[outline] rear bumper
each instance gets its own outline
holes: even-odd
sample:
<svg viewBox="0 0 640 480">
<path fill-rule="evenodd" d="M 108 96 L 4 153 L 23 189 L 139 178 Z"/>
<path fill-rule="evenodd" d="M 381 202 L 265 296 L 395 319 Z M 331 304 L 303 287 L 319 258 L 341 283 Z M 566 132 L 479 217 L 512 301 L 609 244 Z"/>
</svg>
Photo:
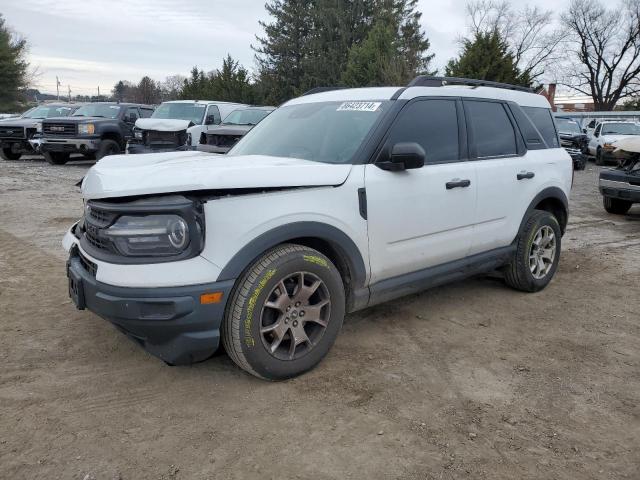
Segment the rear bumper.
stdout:
<svg viewBox="0 0 640 480">
<path fill-rule="evenodd" d="M 78 249 L 73 247 L 67 264 L 67 275 L 69 279 L 69 292 L 77 307 L 82 310 L 87 309 L 112 323 L 121 331 L 141 345 L 149 352 L 170 364 L 187 364 L 203 360 L 212 355 L 218 348 L 220 340 L 220 327 L 224 314 L 225 306 L 234 282 L 229 281 L 183 287 L 141 288 L 118 287 L 98 282 L 89 270 L 91 263 L 87 264 L 87 258 L 81 259 Z M 203 293 L 222 292 L 223 297 L 220 303 L 202 305 L 199 299 Z"/>
<path fill-rule="evenodd" d="M 600 193 L 604 196 L 629 201 L 635 203 L 640 203 L 640 176 L 634 176 L 634 178 L 625 178 L 625 174 L 617 175 L 611 173 L 606 176 L 611 178 L 600 178 L 599 183 L 599 187 Z M 635 182 L 633 184 L 629 182 Z"/>
<path fill-rule="evenodd" d="M 40 152 L 57 152 L 80 153 L 94 153 L 98 151 L 101 142 L 100 138 L 77 139 L 75 138 L 51 138 L 45 137 L 40 139 Z"/>
</svg>

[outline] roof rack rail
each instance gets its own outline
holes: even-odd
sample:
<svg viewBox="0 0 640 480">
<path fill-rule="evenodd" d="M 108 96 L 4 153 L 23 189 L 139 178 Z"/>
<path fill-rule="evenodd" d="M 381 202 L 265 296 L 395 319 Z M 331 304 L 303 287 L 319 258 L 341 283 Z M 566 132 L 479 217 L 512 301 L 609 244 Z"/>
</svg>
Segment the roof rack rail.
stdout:
<svg viewBox="0 0 640 480">
<path fill-rule="evenodd" d="M 348 87 L 338 86 L 334 86 L 332 87 L 316 87 L 303 93 L 301 96 L 305 96 L 320 93 L 331 91 L 344 89 Z"/>
<path fill-rule="evenodd" d="M 444 77 L 426 76 L 422 75 L 415 78 L 408 86 L 411 87 L 415 86 L 434 87 L 438 87 L 450 85 L 459 85 L 477 87 L 486 87 L 506 89 L 526 92 L 529 93 L 534 93 L 533 89 L 525 87 L 502 83 L 484 80 L 460 78 L 454 77 Z"/>
</svg>

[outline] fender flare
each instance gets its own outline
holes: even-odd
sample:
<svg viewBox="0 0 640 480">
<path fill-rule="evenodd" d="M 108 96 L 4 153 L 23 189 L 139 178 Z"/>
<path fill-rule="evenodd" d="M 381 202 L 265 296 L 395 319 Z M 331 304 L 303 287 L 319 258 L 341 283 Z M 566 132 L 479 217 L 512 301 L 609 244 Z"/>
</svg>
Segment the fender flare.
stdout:
<svg viewBox="0 0 640 480">
<path fill-rule="evenodd" d="M 559 200 L 563 205 L 567 218 L 567 222 L 568 224 L 569 208 L 569 202 L 567 197 L 563 190 L 558 187 L 548 187 L 538 193 L 530 203 L 524 215 L 518 230 L 518 236 L 521 234 L 525 226 L 527 218 L 539 203 L 547 199 L 552 199 Z M 561 226 L 564 234 L 565 227 Z"/>
<path fill-rule="evenodd" d="M 250 265 L 266 251 L 280 244 L 292 241 L 299 238 L 312 238 L 322 240 L 330 244 L 342 257 L 348 265 L 353 286 L 360 289 L 364 286 L 367 274 L 364 260 L 360 251 L 353 240 L 341 230 L 333 226 L 319 222 L 296 222 L 282 225 L 266 232 L 256 237 L 235 254 L 222 270 L 217 281 L 233 280 L 238 278 L 246 268 Z"/>
</svg>

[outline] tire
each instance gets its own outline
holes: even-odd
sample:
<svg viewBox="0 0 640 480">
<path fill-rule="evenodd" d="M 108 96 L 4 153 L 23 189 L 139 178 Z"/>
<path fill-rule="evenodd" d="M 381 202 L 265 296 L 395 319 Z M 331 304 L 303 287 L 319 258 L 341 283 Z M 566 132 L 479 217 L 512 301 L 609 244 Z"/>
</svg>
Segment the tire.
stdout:
<svg viewBox="0 0 640 480">
<path fill-rule="evenodd" d="M 605 209 L 608 213 L 615 214 L 626 214 L 631 207 L 633 203 L 629 201 L 610 197 L 607 196 L 603 196 L 603 204 Z"/>
<path fill-rule="evenodd" d="M 5 160 L 11 160 L 13 161 L 21 159 L 22 153 L 18 152 L 19 153 L 13 152 L 11 148 L 2 148 L 1 153 L 2 158 Z"/>
<path fill-rule="evenodd" d="M 561 231 L 557 218 L 547 211 L 534 210 L 526 220 L 525 225 L 516 242 L 516 250 L 509 264 L 504 270 L 506 283 L 513 288 L 525 292 L 536 292 L 542 290 L 549 284 L 558 268 L 561 249 Z M 537 248 L 551 245 L 544 240 L 552 232 L 553 252 L 549 252 L 550 248 Z"/>
<path fill-rule="evenodd" d="M 69 161 L 70 157 L 70 153 L 60 152 L 44 152 L 43 155 L 45 159 L 49 164 L 54 165 L 64 165 Z"/>
<path fill-rule="evenodd" d="M 345 293 L 341 276 L 330 260 L 318 251 L 300 245 L 283 244 L 268 251 L 253 263 L 238 280 L 231 296 L 221 328 L 222 343 L 230 358 L 241 368 L 253 375 L 268 380 L 282 380 L 300 375 L 316 366 L 327 354 L 334 342 L 342 325 L 345 312 Z M 306 292 L 299 289 L 301 279 Z M 315 307 L 315 314 L 311 314 L 311 307 Z"/>
<path fill-rule="evenodd" d="M 595 164 L 599 166 L 603 166 L 605 164 L 604 159 L 602 154 L 602 150 L 599 146 L 596 153 L 595 162 Z"/>
<path fill-rule="evenodd" d="M 95 155 L 95 159 L 98 160 L 110 155 L 116 155 L 121 153 L 120 145 L 115 140 L 106 139 L 101 141 L 99 149 Z"/>
</svg>

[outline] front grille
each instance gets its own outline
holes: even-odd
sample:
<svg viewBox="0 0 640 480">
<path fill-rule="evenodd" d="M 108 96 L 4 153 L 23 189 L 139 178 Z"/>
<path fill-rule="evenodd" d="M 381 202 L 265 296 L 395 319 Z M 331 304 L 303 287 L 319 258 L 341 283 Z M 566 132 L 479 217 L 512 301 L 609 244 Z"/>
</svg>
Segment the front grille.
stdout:
<svg viewBox="0 0 640 480">
<path fill-rule="evenodd" d="M 145 144 L 153 148 L 176 148 L 185 144 L 187 140 L 187 135 L 185 131 L 177 132 L 146 131 L 145 134 Z"/>
<path fill-rule="evenodd" d="M 104 251 L 114 252 L 113 243 L 102 235 L 102 231 L 110 226 L 117 219 L 117 214 L 101 209 L 89 204 L 85 210 L 84 225 L 84 238 L 89 245 L 93 248 Z"/>
<path fill-rule="evenodd" d="M 83 267 L 91 276 L 95 278 L 97 273 L 98 268 L 96 264 L 87 258 L 78 250 L 78 255 L 80 262 Z"/>
<path fill-rule="evenodd" d="M 235 145 L 242 136 L 234 135 L 207 135 L 207 144 L 222 147 L 231 147 Z"/>
<path fill-rule="evenodd" d="M 74 123 L 52 122 L 43 122 L 43 134 L 51 136 L 72 136 L 76 135 L 77 129 L 77 125 Z"/>
<path fill-rule="evenodd" d="M 20 139 L 25 138 L 25 129 L 22 127 L 0 126 L 0 138 L 18 138 Z"/>
</svg>

